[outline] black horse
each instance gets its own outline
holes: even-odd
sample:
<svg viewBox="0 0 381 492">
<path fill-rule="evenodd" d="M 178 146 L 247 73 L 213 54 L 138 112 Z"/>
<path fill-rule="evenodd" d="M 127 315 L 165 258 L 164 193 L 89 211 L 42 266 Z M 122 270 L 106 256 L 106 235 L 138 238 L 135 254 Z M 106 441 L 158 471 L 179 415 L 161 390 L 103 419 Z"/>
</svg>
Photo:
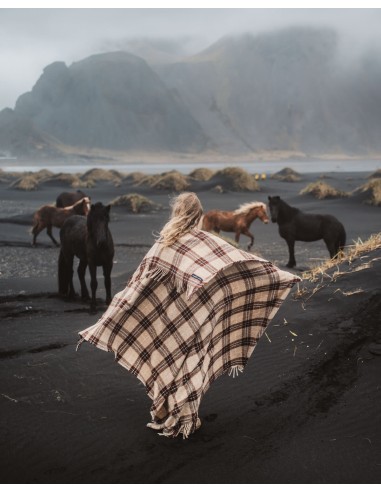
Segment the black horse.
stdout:
<svg viewBox="0 0 381 492">
<path fill-rule="evenodd" d="M 82 198 L 89 197 L 85 193 L 80 190 L 78 190 L 74 192 L 63 192 L 57 197 L 56 202 L 56 207 L 61 208 L 67 207 L 72 205 L 78 201 Z"/>
<path fill-rule="evenodd" d="M 346 240 L 346 233 L 343 224 L 331 215 L 309 214 L 289 205 L 278 196 L 269 197 L 269 208 L 272 222 L 278 223 L 280 236 L 286 240 L 289 250 L 289 259 L 287 267 L 292 268 L 296 265 L 294 250 L 295 241 L 304 241 L 309 242 L 323 239 L 329 252 L 331 258 L 335 257 L 339 251 L 344 248 Z"/>
<path fill-rule="evenodd" d="M 86 268 L 89 266 L 91 281 L 91 311 L 96 311 L 96 291 L 98 284 L 96 276 L 97 266 L 102 266 L 106 293 L 106 304 L 111 303 L 111 271 L 113 266 L 114 248 L 113 239 L 108 226 L 109 220 L 110 205 L 106 206 L 99 202 L 92 206 L 87 217 L 73 216 L 67 219 L 60 230 L 61 247 L 58 264 L 58 275 L 59 293 L 70 298 L 75 298 L 75 293 L 73 282 L 73 266 L 74 256 L 79 257 L 78 275 L 81 286 L 81 296 L 84 301 L 90 299 L 85 279 Z"/>
</svg>

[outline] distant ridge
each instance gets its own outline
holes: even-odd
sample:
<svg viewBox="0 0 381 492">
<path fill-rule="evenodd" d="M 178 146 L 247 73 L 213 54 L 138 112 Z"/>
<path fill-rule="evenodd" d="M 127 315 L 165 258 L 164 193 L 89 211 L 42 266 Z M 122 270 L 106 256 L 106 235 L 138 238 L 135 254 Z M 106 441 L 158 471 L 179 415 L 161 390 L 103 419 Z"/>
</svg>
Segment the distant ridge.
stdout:
<svg viewBox="0 0 381 492">
<path fill-rule="evenodd" d="M 18 97 L 14 111 L 0 112 L 0 152 L 38 155 L 39 151 L 52 155 L 68 152 L 95 155 L 95 149 L 116 152 L 161 154 L 234 156 L 275 155 L 318 156 L 322 155 L 363 156 L 379 155 L 381 151 L 381 53 L 375 49 L 357 58 L 355 63 L 341 64 L 339 57 L 340 39 L 333 29 L 295 27 L 261 34 L 224 37 L 200 53 L 187 57 L 171 43 L 133 42 L 125 44 L 141 56 L 121 51 L 94 55 L 68 66 L 58 61 L 47 66 L 31 91 Z"/>
</svg>

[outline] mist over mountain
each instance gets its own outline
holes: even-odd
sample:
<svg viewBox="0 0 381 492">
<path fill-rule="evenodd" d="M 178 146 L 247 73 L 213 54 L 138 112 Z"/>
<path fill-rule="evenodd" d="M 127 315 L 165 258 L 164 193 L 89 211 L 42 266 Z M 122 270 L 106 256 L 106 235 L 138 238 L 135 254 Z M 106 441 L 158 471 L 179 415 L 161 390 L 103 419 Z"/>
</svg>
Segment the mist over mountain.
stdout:
<svg viewBox="0 0 381 492">
<path fill-rule="evenodd" d="M 145 61 L 138 57 L 124 52 L 114 52 L 89 57 L 68 67 L 62 62 L 56 62 L 46 67 L 43 74 L 30 92 L 20 96 L 16 103 L 15 113 L 31 119 L 38 128 L 51 134 L 66 144 L 119 150 L 180 151 L 202 151 L 206 141 L 200 127 L 180 100 L 169 90 Z"/>
<path fill-rule="evenodd" d="M 134 54 L 122 51 L 93 55 L 68 67 L 62 62 L 55 62 L 47 67 L 31 91 L 18 97 L 13 116 L 30 122 L 34 129 L 50 135 L 67 145 L 81 147 L 129 151 L 201 153 L 207 151 L 235 155 L 271 151 L 301 152 L 307 154 L 374 154 L 381 151 L 381 49 L 375 49 L 343 63 L 340 58 L 340 39 L 334 29 L 294 27 L 255 35 L 244 35 L 223 38 L 195 56 L 185 56 L 183 48 L 170 42 L 156 43 L 152 40 L 129 42 L 128 47 Z M 4 136 L 0 141 L 0 150 L 6 150 L 7 140 Z"/>
<path fill-rule="evenodd" d="M 159 68 L 158 72 L 167 85 L 177 90 L 187 103 L 193 114 L 216 145 L 226 149 L 232 145 L 239 151 L 250 150 L 254 151 L 283 149 L 315 153 L 334 152 L 366 152 L 380 149 L 381 122 L 380 91 L 380 51 L 359 64 L 342 66 L 338 57 L 338 37 L 334 30 L 326 29 L 291 28 L 256 36 L 247 35 L 239 37 L 222 39 L 203 52 L 183 62 Z"/>
</svg>

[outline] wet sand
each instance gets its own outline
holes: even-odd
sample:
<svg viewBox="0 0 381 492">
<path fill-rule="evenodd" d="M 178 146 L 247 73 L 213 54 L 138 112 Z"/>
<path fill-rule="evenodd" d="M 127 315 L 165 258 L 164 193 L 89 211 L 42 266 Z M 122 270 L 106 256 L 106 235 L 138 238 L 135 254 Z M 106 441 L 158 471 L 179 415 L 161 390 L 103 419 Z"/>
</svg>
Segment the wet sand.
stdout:
<svg viewBox="0 0 381 492">
<path fill-rule="evenodd" d="M 89 315 L 89 306 L 80 301 L 66 302 L 57 296 L 57 250 L 44 231 L 39 235 L 37 248 L 30 247 L 29 224 L 33 211 L 43 204 L 52 202 L 63 188 L 48 185 L 37 192 L 17 191 L 0 183 L 0 318 L 0 421 L 0 472 L 4 483 L 377 483 L 381 481 L 381 357 L 371 349 L 381 337 L 381 250 L 376 250 L 339 269 L 347 274 L 315 284 L 304 279 L 300 287 L 306 294 L 298 297 L 296 286 L 260 341 L 243 374 L 234 379 L 224 375 L 211 386 L 200 406 L 201 428 L 187 440 L 162 438 L 148 427 L 150 402 L 141 383 L 114 361 L 112 355 L 85 344 L 76 353 L 77 333 L 93 323 L 105 310 L 103 280 L 99 271 L 99 309 L 96 315 Z M 333 214 L 346 225 L 347 245 L 381 231 L 380 209 L 346 198 L 323 200 L 298 195 L 300 189 L 318 177 L 304 174 L 302 182 L 290 183 L 268 180 L 260 183 L 261 191 L 219 193 L 201 190 L 199 194 L 205 210 L 216 208 L 231 210 L 248 201 L 267 201 L 267 195 L 276 195 L 307 212 Z M 127 214 L 123 208 L 113 208 L 110 225 L 116 246 L 112 283 L 113 294 L 120 291 L 153 242 L 152 231 L 158 231 L 168 218 L 168 191 L 145 191 L 145 195 L 166 208 L 150 214 Z M 250 227 L 255 236 L 254 253 L 267 258 L 283 269 L 288 259 L 286 244 L 279 236 L 277 225 L 255 222 Z M 297 274 L 329 258 L 324 242 L 296 244 Z M 90 192 L 93 201 L 107 203 L 117 196 L 133 190 L 99 182 Z M 329 183 L 345 191 L 364 183 L 366 173 L 332 173 Z M 242 237 L 241 244 L 245 246 L 249 239 Z M 58 240 L 59 234 L 56 228 L 53 233 Z"/>
</svg>

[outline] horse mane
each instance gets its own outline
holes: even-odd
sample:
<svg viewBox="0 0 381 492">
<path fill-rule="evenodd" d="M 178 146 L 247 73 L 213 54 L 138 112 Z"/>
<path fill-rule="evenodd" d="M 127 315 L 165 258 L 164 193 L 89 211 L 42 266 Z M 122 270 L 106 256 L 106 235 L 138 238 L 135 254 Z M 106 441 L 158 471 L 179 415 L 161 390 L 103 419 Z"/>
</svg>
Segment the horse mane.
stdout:
<svg viewBox="0 0 381 492">
<path fill-rule="evenodd" d="M 88 204 L 92 203 L 89 197 L 83 197 L 80 199 L 72 205 L 65 207 L 62 208 L 62 210 L 72 210 L 76 207 L 82 202 L 84 201 Z"/>
<path fill-rule="evenodd" d="M 242 204 L 238 209 L 237 208 L 234 212 L 233 211 L 234 215 L 241 214 L 248 214 L 253 208 L 260 207 L 266 211 L 266 204 L 262 202 L 250 202 Z"/>
</svg>

